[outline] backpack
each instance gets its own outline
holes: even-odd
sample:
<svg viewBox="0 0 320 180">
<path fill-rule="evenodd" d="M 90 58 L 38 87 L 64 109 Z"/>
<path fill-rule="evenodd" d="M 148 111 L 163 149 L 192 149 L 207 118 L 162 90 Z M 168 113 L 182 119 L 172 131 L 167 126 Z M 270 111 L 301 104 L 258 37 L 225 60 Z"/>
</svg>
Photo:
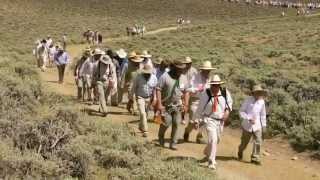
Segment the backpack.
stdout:
<svg viewBox="0 0 320 180">
<path fill-rule="evenodd" d="M 227 89 L 222 87 L 220 87 L 221 96 L 223 96 L 226 102 L 226 105 L 229 110 L 231 110 L 231 109 L 228 103 L 227 94 Z M 209 98 L 205 106 L 204 107 L 203 111 L 205 111 L 206 108 L 208 104 L 214 96 L 212 94 L 210 90 L 211 89 L 206 89 L 206 92 Z"/>
</svg>

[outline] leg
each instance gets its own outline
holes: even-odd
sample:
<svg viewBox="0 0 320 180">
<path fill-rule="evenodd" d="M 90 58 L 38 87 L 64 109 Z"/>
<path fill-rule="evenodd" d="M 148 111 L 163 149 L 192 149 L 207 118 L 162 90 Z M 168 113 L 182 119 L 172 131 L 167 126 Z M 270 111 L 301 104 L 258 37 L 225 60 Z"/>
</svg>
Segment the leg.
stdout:
<svg viewBox="0 0 320 180">
<path fill-rule="evenodd" d="M 194 124 L 189 121 L 189 122 L 186 128 L 185 129 L 184 138 L 184 142 L 188 142 L 189 140 L 189 136 L 192 131 L 194 127 Z"/>
<path fill-rule="evenodd" d="M 260 161 L 260 152 L 262 141 L 262 130 L 259 130 L 253 133 L 254 142 L 253 146 L 253 150 L 251 158 L 252 160 L 259 163 Z"/>
<path fill-rule="evenodd" d="M 62 66 L 61 64 L 61 81 L 63 84 L 64 79 L 64 75 L 66 66 L 64 63 Z"/>
<path fill-rule="evenodd" d="M 165 123 L 164 124 L 160 124 L 159 132 L 158 134 L 159 142 L 161 146 L 164 146 L 165 140 L 164 138 L 166 130 L 167 130 L 170 125 L 171 127 L 172 121 L 172 115 L 167 113 L 164 114 L 164 119 Z"/>
<path fill-rule="evenodd" d="M 252 134 L 251 133 L 246 131 L 247 130 L 243 130 L 241 138 L 241 142 L 238 149 L 238 156 L 239 160 L 241 160 L 243 156 L 243 152 L 246 148 L 249 142 L 250 142 L 251 136 Z"/>
<path fill-rule="evenodd" d="M 146 102 L 149 100 L 146 99 L 141 97 L 137 97 L 137 101 L 138 109 L 140 116 L 140 118 L 139 129 L 143 131 L 143 132 L 147 132 L 148 131 L 147 120 L 146 106 Z"/>
<path fill-rule="evenodd" d="M 106 114 L 107 112 L 107 108 L 105 98 L 106 100 L 105 95 L 105 88 L 102 82 L 98 82 L 97 85 L 98 92 L 99 96 L 99 101 L 100 109 L 102 112 L 102 113 Z"/>
<path fill-rule="evenodd" d="M 178 143 L 179 135 L 180 135 L 181 123 L 182 119 L 181 112 L 177 111 L 172 114 L 172 124 L 171 141 L 171 147 L 172 149 L 176 149 L 175 145 Z"/>
<path fill-rule="evenodd" d="M 58 73 L 58 80 L 59 78 L 58 82 L 61 83 L 61 65 L 57 65 Z"/>
<path fill-rule="evenodd" d="M 208 123 L 206 129 L 207 127 L 208 138 L 208 142 L 207 146 L 205 150 L 205 153 L 208 158 L 209 162 L 209 168 L 211 168 L 215 169 L 216 159 L 217 146 L 218 140 L 218 131 L 220 130 L 216 129 L 220 127 L 211 122 Z"/>
</svg>

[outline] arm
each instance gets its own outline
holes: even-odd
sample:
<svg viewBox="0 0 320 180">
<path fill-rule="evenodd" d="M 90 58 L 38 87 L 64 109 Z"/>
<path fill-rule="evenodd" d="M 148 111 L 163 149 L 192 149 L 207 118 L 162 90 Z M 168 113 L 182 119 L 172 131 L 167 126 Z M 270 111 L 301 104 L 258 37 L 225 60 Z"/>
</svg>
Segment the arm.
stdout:
<svg viewBox="0 0 320 180">
<path fill-rule="evenodd" d="M 209 98 L 206 93 L 206 91 L 203 91 L 200 95 L 200 99 L 199 104 L 196 111 L 195 116 L 195 120 L 198 121 L 202 121 L 203 119 L 203 113 L 206 107 L 205 106 L 207 105 L 208 99 Z"/>
<path fill-rule="evenodd" d="M 128 95 L 129 101 L 133 101 L 133 98 L 136 93 L 137 89 L 137 84 L 139 76 L 140 75 L 136 76 L 136 77 L 133 81 L 132 88 L 130 89 L 130 93 Z"/>
<path fill-rule="evenodd" d="M 239 111 L 240 118 L 244 120 L 249 120 L 250 119 L 247 113 L 246 114 L 246 110 L 248 105 L 248 99 L 246 99 L 242 104 Z"/>
<path fill-rule="evenodd" d="M 228 121 L 229 116 L 231 111 L 232 111 L 233 101 L 231 95 L 227 89 L 226 93 L 227 99 L 227 106 L 224 113 L 223 117 L 223 121 L 225 122 Z"/>
<path fill-rule="evenodd" d="M 260 118 L 262 127 L 266 127 L 267 126 L 266 117 L 266 112 L 265 103 L 263 103 L 262 108 L 260 115 Z"/>
</svg>

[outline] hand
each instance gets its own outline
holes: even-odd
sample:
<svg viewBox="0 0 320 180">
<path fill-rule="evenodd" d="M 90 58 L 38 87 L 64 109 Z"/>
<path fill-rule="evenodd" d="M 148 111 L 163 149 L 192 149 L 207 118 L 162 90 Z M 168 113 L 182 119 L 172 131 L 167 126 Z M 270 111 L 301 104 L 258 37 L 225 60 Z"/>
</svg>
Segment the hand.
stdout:
<svg viewBox="0 0 320 180">
<path fill-rule="evenodd" d="M 163 112 L 165 109 L 163 105 L 162 104 L 158 104 L 157 109 L 159 111 Z"/>
</svg>

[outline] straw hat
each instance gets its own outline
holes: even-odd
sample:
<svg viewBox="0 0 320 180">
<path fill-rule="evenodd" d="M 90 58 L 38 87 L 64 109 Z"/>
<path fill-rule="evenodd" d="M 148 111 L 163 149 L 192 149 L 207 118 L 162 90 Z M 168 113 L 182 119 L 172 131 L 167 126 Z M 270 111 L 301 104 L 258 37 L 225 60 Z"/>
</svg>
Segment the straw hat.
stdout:
<svg viewBox="0 0 320 180">
<path fill-rule="evenodd" d="M 112 59 L 107 55 L 103 55 L 103 56 L 104 57 L 100 58 L 99 62 L 100 61 L 105 64 L 109 64 L 112 63 Z"/>
<path fill-rule="evenodd" d="M 187 56 L 188 57 L 185 57 L 184 63 L 187 64 L 192 63 L 192 61 L 191 57 Z"/>
<path fill-rule="evenodd" d="M 121 58 L 126 58 L 127 56 L 127 54 L 124 49 L 118 49 L 120 50 L 116 51 L 116 54 Z"/>
<path fill-rule="evenodd" d="M 186 68 L 186 64 L 181 60 L 177 59 L 178 60 L 174 60 L 173 65 L 175 67 L 181 69 L 185 69 Z"/>
<path fill-rule="evenodd" d="M 261 85 L 255 85 L 254 87 L 253 85 L 252 93 L 260 93 L 264 95 L 267 95 L 267 91 L 262 88 Z"/>
<path fill-rule="evenodd" d="M 199 68 L 201 70 L 214 70 L 217 68 L 213 68 L 211 62 L 209 61 L 204 61 Z"/>
<path fill-rule="evenodd" d="M 151 65 L 147 64 L 146 63 L 141 71 L 143 74 L 152 74 L 153 73 L 153 69 Z"/>
<path fill-rule="evenodd" d="M 142 51 L 142 53 L 141 57 L 146 58 L 151 58 L 152 56 L 153 55 L 149 54 L 147 50 L 143 50 L 145 51 Z"/>
<path fill-rule="evenodd" d="M 211 78 L 210 79 L 210 80 L 208 84 L 211 85 L 220 85 L 225 83 L 222 81 L 221 80 L 219 76 L 220 75 L 215 75 Z"/>
<path fill-rule="evenodd" d="M 154 65 L 155 64 L 159 65 L 163 62 L 163 58 L 160 57 L 153 60 Z"/>
<path fill-rule="evenodd" d="M 93 55 L 105 55 L 105 52 L 97 48 L 96 50 L 95 48 Z"/>
<path fill-rule="evenodd" d="M 142 59 L 140 55 L 139 55 L 134 51 L 132 52 L 131 52 L 129 56 L 129 60 L 131 60 L 131 61 L 139 63 L 143 61 L 143 57 Z"/>
</svg>

